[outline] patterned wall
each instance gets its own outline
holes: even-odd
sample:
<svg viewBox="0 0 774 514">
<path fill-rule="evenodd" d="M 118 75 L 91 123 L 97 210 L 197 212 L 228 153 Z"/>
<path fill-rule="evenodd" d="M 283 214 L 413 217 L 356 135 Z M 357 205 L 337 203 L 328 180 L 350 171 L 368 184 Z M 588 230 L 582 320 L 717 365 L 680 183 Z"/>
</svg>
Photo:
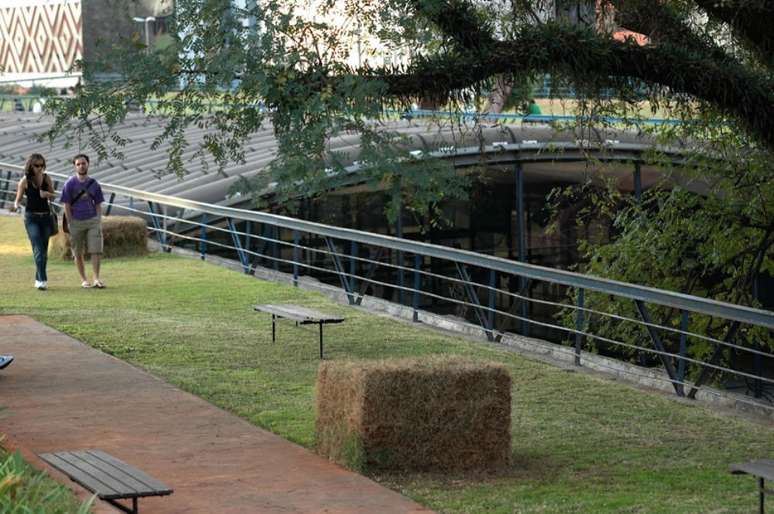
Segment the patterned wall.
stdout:
<svg viewBox="0 0 774 514">
<path fill-rule="evenodd" d="M 0 2 L 0 72 L 12 74 L 64 73 L 76 60 L 81 58 L 83 53 L 81 0 L 6 0 Z"/>
</svg>

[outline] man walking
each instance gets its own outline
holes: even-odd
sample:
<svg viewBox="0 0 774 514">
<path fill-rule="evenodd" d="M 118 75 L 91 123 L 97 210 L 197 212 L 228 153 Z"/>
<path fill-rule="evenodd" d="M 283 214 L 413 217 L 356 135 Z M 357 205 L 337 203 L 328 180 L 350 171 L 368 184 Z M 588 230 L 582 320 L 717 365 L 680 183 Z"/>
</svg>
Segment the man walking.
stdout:
<svg viewBox="0 0 774 514">
<path fill-rule="evenodd" d="M 95 287 L 100 289 L 106 287 L 100 278 L 100 262 L 103 249 L 103 239 L 101 222 L 102 208 L 101 204 L 105 201 L 99 182 L 88 176 L 89 164 L 89 157 L 84 154 L 78 154 L 73 159 L 75 175 L 67 180 L 62 190 L 61 201 L 65 207 L 65 214 L 68 218 L 72 251 L 74 256 L 77 269 L 82 281 L 81 286 L 85 288 Z M 87 250 L 90 255 L 93 272 L 93 282 L 89 282 L 86 276 L 84 266 L 84 256 Z"/>
</svg>

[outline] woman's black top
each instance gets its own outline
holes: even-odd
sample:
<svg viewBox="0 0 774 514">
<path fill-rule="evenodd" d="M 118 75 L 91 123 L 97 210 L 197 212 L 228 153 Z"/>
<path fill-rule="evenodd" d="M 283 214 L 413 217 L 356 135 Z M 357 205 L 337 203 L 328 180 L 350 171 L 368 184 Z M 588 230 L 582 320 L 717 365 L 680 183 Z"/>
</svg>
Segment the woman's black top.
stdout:
<svg viewBox="0 0 774 514">
<path fill-rule="evenodd" d="M 26 196 L 27 200 L 26 205 L 26 212 L 41 214 L 50 212 L 49 203 L 48 198 L 41 198 L 40 193 L 40 189 L 37 188 L 32 178 L 28 177 L 27 180 Z M 48 185 L 47 175 L 44 174 L 41 189 L 44 191 L 49 191 L 49 183 Z"/>
</svg>

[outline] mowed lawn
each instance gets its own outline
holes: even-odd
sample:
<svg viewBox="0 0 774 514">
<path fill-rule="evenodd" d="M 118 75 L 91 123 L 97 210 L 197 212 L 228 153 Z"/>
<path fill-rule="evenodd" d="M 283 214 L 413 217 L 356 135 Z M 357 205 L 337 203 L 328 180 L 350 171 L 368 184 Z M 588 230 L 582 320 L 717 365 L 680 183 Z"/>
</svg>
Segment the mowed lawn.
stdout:
<svg viewBox="0 0 774 514">
<path fill-rule="evenodd" d="M 459 339 L 419 326 L 373 315 L 331 302 L 320 295 L 256 279 L 203 262 L 164 254 L 141 258 L 111 259 L 104 264 L 105 290 L 82 290 L 72 262 L 50 262 L 48 292 L 33 289 L 34 269 L 21 218 L 0 216 L 0 314 L 25 314 L 100 349 L 143 368 L 169 382 L 301 445 L 314 446 L 314 386 L 318 364 L 316 330 L 293 327 L 293 322 L 280 322 L 277 344 L 272 344 L 269 316 L 253 312 L 252 304 L 292 302 L 344 315 L 349 321 L 326 330 L 326 357 L 330 359 L 372 359 L 439 354 L 453 354 L 502 362 L 509 368 L 513 381 L 512 430 L 513 436 L 512 467 L 494 476 L 413 474 L 373 477 L 439 512 L 479 513 L 606 513 L 750 513 L 757 509 L 754 479 L 729 475 L 729 463 L 774 455 L 774 427 L 676 401 L 664 395 L 535 362 L 498 347 Z"/>
</svg>

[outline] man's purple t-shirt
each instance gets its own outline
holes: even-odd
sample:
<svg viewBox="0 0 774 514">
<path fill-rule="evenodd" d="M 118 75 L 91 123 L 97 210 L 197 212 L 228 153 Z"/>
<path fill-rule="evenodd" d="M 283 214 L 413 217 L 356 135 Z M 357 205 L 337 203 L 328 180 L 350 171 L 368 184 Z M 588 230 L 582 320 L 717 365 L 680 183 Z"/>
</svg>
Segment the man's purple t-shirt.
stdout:
<svg viewBox="0 0 774 514">
<path fill-rule="evenodd" d="M 71 204 L 73 218 L 77 220 L 84 220 L 92 218 L 96 216 L 96 204 L 103 203 L 104 199 L 103 193 L 99 184 L 96 180 L 89 177 L 85 182 L 81 182 L 76 176 L 72 176 L 66 182 L 62 190 L 60 202 Z M 74 204 L 72 201 L 87 184 L 89 184 L 88 193 L 82 194 Z"/>
</svg>

